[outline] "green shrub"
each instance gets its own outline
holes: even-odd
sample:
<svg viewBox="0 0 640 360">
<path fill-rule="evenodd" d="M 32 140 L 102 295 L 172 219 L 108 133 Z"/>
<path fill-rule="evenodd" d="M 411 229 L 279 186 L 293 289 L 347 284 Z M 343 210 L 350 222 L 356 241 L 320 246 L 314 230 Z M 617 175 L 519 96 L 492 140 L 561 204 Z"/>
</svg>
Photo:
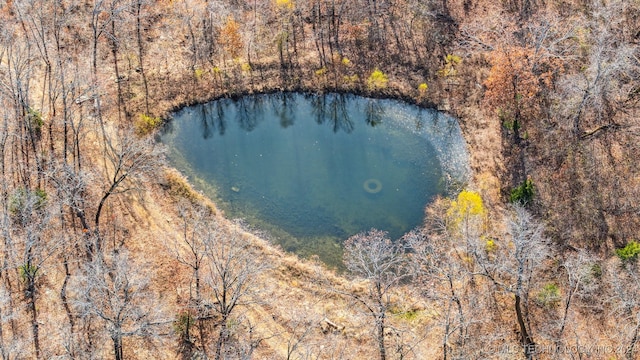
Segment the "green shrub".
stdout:
<svg viewBox="0 0 640 360">
<path fill-rule="evenodd" d="M 515 119 L 511 111 L 507 110 L 508 109 L 499 108 L 497 111 L 498 118 L 499 118 L 503 127 L 507 130 L 511 132 L 519 131 L 520 126 L 519 124 Z"/>
<path fill-rule="evenodd" d="M 541 290 L 537 295 L 537 299 L 540 305 L 547 307 L 554 306 L 559 303 L 560 299 L 560 293 L 559 289 L 557 285 L 553 283 L 547 283 Z"/>
<path fill-rule="evenodd" d="M 28 108 L 27 112 L 26 117 L 29 123 L 30 129 L 39 137 L 41 134 L 44 123 L 41 112 L 37 110 L 32 108 Z"/>
<path fill-rule="evenodd" d="M 640 243 L 636 242 L 637 241 L 631 240 L 625 247 L 615 250 L 617 256 L 624 262 L 635 261 L 640 253 Z"/>
<path fill-rule="evenodd" d="M 173 324 L 173 328 L 175 332 L 182 338 L 186 338 L 189 333 L 191 327 L 194 325 L 195 321 L 194 317 L 190 313 L 186 312 L 182 312 L 177 315 L 177 317 Z"/>
<path fill-rule="evenodd" d="M 24 264 L 19 267 L 19 272 L 21 280 L 25 282 L 30 279 L 35 279 L 37 272 L 39 269 L 37 266 L 28 264 Z"/>
<path fill-rule="evenodd" d="M 34 192 L 34 194 L 37 198 L 38 199 L 36 204 L 38 208 L 41 208 L 44 203 L 47 199 L 47 195 L 45 191 L 44 190 L 40 188 L 36 188 Z"/>
<path fill-rule="evenodd" d="M 20 215 L 30 206 L 32 210 L 41 210 L 47 202 L 47 195 L 45 191 L 39 188 L 32 191 L 30 191 L 22 187 L 17 189 L 9 198 L 9 210 L 12 215 L 16 216 Z"/>
<path fill-rule="evenodd" d="M 420 310 L 416 309 L 412 309 L 404 310 L 396 306 L 394 306 L 389 309 L 390 313 L 399 319 L 405 320 L 410 322 L 415 320 L 419 317 L 420 313 Z"/>
<path fill-rule="evenodd" d="M 520 185 L 515 188 L 511 190 L 509 202 L 514 203 L 518 203 L 525 204 L 529 202 L 533 199 L 534 195 L 534 185 L 532 179 L 528 178 Z"/>
</svg>

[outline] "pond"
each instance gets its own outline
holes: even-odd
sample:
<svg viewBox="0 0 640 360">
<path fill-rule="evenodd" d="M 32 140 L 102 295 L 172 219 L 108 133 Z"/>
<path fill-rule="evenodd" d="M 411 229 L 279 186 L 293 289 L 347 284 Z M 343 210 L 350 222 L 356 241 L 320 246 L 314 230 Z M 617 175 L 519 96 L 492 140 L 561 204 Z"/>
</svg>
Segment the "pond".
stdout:
<svg viewBox="0 0 640 360">
<path fill-rule="evenodd" d="M 331 266 L 340 266 L 343 241 L 351 235 L 373 228 L 384 230 L 394 239 L 422 223 L 425 207 L 436 195 L 445 193 L 447 183 L 463 183 L 469 173 L 468 154 L 457 120 L 433 110 L 423 109 L 397 101 L 372 99 L 345 94 L 328 94 L 276 93 L 247 96 L 235 100 L 224 99 L 185 108 L 175 113 L 161 136 L 161 141 L 167 145 L 170 162 L 188 177 L 190 182 L 212 199 L 228 218 L 241 218 L 251 226 L 263 231 L 286 250 L 306 257 L 315 255 Z"/>
</svg>

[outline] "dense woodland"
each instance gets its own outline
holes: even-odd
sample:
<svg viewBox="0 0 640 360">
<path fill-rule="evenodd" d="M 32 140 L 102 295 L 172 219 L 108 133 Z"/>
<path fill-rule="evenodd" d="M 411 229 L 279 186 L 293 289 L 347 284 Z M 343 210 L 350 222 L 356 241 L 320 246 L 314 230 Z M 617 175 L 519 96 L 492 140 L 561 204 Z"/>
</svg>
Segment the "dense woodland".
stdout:
<svg viewBox="0 0 640 360">
<path fill-rule="evenodd" d="M 0 2 L 0 352 L 1 359 L 166 359 L 630 359 L 640 357 L 640 270 L 637 265 L 640 218 L 640 120 L 640 2 L 628 0 L 76 0 L 6 0 Z M 243 223 L 230 221 L 165 163 L 154 135 L 173 110 L 185 105 L 213 99 L 276 91 L 339 92 L 394 98 L 445 111 L 459 118 L 471 155 L 473 178 L 449 198 L 440 198 L 425 211 L 424 225 L 396 240 L 375 229 L 345 240 L 345 272 L 338 275 L 313 259 L 300 260 L 246 231 Z"/>
</svg>

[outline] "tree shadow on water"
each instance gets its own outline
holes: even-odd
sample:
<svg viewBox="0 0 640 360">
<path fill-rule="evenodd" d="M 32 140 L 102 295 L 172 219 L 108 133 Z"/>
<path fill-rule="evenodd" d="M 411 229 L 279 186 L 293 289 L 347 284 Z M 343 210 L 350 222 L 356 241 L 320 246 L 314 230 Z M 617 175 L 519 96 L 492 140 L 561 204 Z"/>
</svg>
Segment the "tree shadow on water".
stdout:
<svg viewBox="0 0 640 360">
<path fill-rule="evenodd" d="M 293 125 L 295 121 L 295 116 L 294 111 L 297 107 L 296 99 L 294 93 L 275 93 L 270 97 L 274 111 L 275 115 L 278 117 L 281 128 L 286 128 Z"/>
<path fill-rule="evenodd" d="M 336 133 L 343 130 L 346 133 L 351 133 L 354 127 L 353 122 L 350 117 L 347 108 L 348 95 L 344 94 L 322 94 L 311 98 L 312 111 L 315 117 L 316 122 L 320 125 L 327 123 L 331 127 L 333 132 Z"/>
<path fill-rule="evenodd" d="M 241 129 L 249 132 L 253 131 L 264 118 L 264 110 L 265 97 L 260 95 L 246 95 L 248 96 L 243 96 L 234 101 L 236 109 L 237 120 Z"/>
<path fill-rule="evenodd" d="M 382 123 L 385 112 L 384 108 L 379 100 L 373 99 L 368 99 L 365 110 L 365 121 L 368 126 L 374 127 Z"/>
<path fill-rule="evenodd" d="M 213 102 L 200 106 L 201 113 L 200 118 L 200 125 L 203 138 L 207 139 L 211 138 L 216 130 L 220 136 L 224 135 L 226 128 L 225 111 L 222 102 L 218 101 Z"/>
</svg>

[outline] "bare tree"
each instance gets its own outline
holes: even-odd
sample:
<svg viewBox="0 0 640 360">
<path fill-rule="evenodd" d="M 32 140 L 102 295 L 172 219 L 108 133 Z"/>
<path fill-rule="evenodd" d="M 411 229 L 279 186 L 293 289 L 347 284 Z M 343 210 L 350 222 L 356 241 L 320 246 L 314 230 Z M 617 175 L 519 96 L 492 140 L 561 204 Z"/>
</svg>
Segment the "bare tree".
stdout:
<svg viewBox="0 0 640 360">
<path fill-rule="evenodd" d="M 144 0 L 134 0 L 133 5 L 135 14 L 136 22 L 136 39 L 138 51 L 138 68 L 143 80 L 143 85 L 145 97 L 145 114 L 150 116 L 149 99 L 149 89 L 147 77 L 145 70 L 144 60 L 145 52 L 144 43 L 142 37 L 143 28 L 142 24 L 143 16 L 144 9 L 149 6 L 148 1 Z"/>
<path fill-rule="evenodd" d="M 521 205 L 514 205 L 506 220 L 508 236 L 505 242 L 496 241 L 494 251 L 486 252 L 476 251 L 474 255 L 481 267 L 479 274 L 488 277 L 499 290 L 512 294 L 514 300 L 513 307 L 515 312 L 521 343 L 524 349 L 524 355 L 530 360 L 535 354 L 535 344 L 531 328 L 529 296 L 536 278 L 540 273 L 545 260 L 551 255 L 550 245 L 544 234 L 544 226 L 539 222 Z"/>
<path fill-rule="evenodd" d="M 37 302 L 41 283 L 39 279 L 45 262 L 52 256 L 59 244 L 57 236 L 47 231 L 52 219 L 50 200 L 44 190 L 40 189 L 31 190 L 20 187 L 14 190 L 9 199 L 9 210 L 12 220 L 11 233 L 17 252 L 15 257 L 9 259 L 17 269 L 30 316 L 32 337 L 36 358 L 41 358 L 42 354 L 41 348 Z"/>
<path fill-rule="evenodd" d="M 637 124 L 638 98 L 636 89 L 640 68 L 638 47 L 633 44 L 629 16 L 638 12 L 637 3 L 617 1 L 584 1 L 584 6 L 589 9 L 584 18 L 572 19 L 566 27 L 574 27 L 572 40 L 574 47 L 563 60 L 564 71 L 555 79 L 546 111 L 549 115 L 548 123 L 538 127 L 539 133 L 530 132 L 531 137 L 542 141 L 531 141 L 527 156 L 533 159 L 527 162 L 533 165 L 538 176 L 539 201 L 544 207 L 554 209 L 543 212 L 556 236 L 578 248 L 586 245 L 604 248 L 608 240 L 619 246 L 635 235 L 634 230 L 638 224 L 638 203 L 628 200 L 637 197 L 637 186 L 630 185 L 638 173 L 636 158 L 638 139 Z M 617 148 L 622 150 L 615 153 L 610 150 Z"/>
<path fill-rule="evenodd" d="M 606 281 L 611 285 L 611 292 L 608 297 L 607 303 L 609 311 L 608 317 L 613 320 L 613 330 L 610 336 L 614 342 L 618 345 L 627 360 L 637 359 L 636 348 L 640 339 L 640 290 L 638 286 L 640 282 L 640 275 L 636 258 L 631 258 L 621 261 L 614 261 L 608 269 Z"/>
<path fill-rule="evenodd" d="M 621 29 L 627 27 L 623 13 L 631 11 L 629 2 L 621 1 L 612 1 L 604 3 L 593 1 L 594 10 L 587 29 L 593 36 L 587 36 L 584 32 L 577 37 L 582 43 L 582 49 L 589 48 L 582 70 L 568 75 L 558 82 L 560 86 L 557 93 L 559 97 L 557 113 L 566 119 L 566 126 L 570 128 L 575 138 L 588 138 L 602 131 L 614 130 L 622 125 L 615 122 L 615 114 L 633 104 L 628 101 L 635 85 L 627 80 L 637 77 L 640 72 L 640 64 L 637 47 L 622 40 Z"/>
<path fill-rule="evenodd" d="M 248 360 L 252 359 L 255 351 L 263 341 L 273 336 L 269 334 L 265 335 L 258 330 L 257 324 L 253 323 L 246 314 L 242 314 L 242 315 L 234 317 L 233 324 L 227 330 L 227 338 L 224 345 L 223 359 L 233 359 Z"/>
<path fill-rule="evenodd" d="M 2 128 L 0 126 L 0 235 L 2 239 L 0 246 L 2 253 L 2 260 L 0 263 L 0 269 L 3 279 L 1 288 L 4 292 L 2 298 L 2 306 L 0 316 L 4 330 L 5 321 L 9 323 L 14 342 L 18 339 L 18 334 L 16 334 L 15 317 L 15 308 L 11 294 L 13 288 L 12 277 L 15 266 L 14 260 L 17 255 L 17 251 L 13 239 L 11 219 L 9 207 L 10 178 L 11 172 L 7 157 L 10 150 L 8 143 L 9 132 L 8 117 L 6 113 L 3 116 Z M 11 349 L 3 345 L 2 353 L 3 359 L 8 359 L 11 355 Z M 5 334 L 0 330 L 0 337 Z"/>
<path fill-rule="evenodd" d="M 168 249 L 178 262 L 191 270 L 193 283 L 190 289 L 187 316 L 195 312 L 195 321 L 198 327 L 200 346 L 200 350 L 206 353 L 206 334 L 205 319 L 207 315 L 203 303 L 203 278 L 207 263 L 207 247 L 219 233 L 218 227 L 214 220 L 210 209 L 189 204 L 180 206 L 179 215 L 182 221 L 182 237 L 168 240 Z M 192 344 L 190 338 L 190 319 L 188 317 L 183 329 L 185 340 L 185 353 L 191 353 Z M 191 291 L 195 289 L 195 294 Z"/>
<path fill-rule="evenodd" d="M 149 279 L 143 268 L 134 265 L 125 249 L 118 249 L 107 255 L 98 254 L 86 266 L 77 286 L 78 295 L 74 302 L 78 314 L 82 317 L 95 318 L 103 324 L 112 342 L 114 358 L 118 360 L 122 360 L 124 355 L 123 339 L 130 337 L 141 337 L 150 338 L 158 334 L 159 326 L 165 323 L 158 304 L 149 288 Z"/>
<path fill-rule="evenodd" d="M 476 345 L 486 339 L 475 325 L 481 325 L 480 317 L 487 318 L 487 314 L 482 314 L 481 309 L 486 305 L 481 303 L 482 293 L 485 289 L 474 278 L 474 269 L 469 267 L 469 255 L 475 251 L 475 246 L 481 233 L 482 217 L 479 213 L 471 214 L 468 207 L 461 213 L 452 214 L 451 209 L 455 209 L 451 202 L 444 199 L 437 199 L 427 208 L 425 222 L 422 228 L 407 233 L 404 237 L 414 278 L 419 287 L 422 296 L 428 301 L 441 308 L 438 325 L 442 328 L 442 349 L 443 359 L 460 358 L 473 351 L 481 356 L 492 356 Z"/>
<path fill-rule="evenodd" d="M 207 292 L 212 301 L 209 305 L 216 315 L 217 335 L 214 351 L 214 359 L 219 360 L 224 358 L 225 351 L 234 349 L 224 349 L 230 338 L 229 322 L 234 315 L 238 307 L 244 306 L 257 300 L 255 296 L 259 289 L 258 282 L 262 272 L 266 269 L 266 263 L 258 251 L 252 248 L 250 240 L 243 237 L 238 229 L 231 229 L 211 234 L 206 243 L 206 278 Z"/>
<path fill-rule="evenodd" d="M 323 321 L 322 316 L 314 312 L 310 311 L 300 306 L 290 308 L 287 312 L 289 320 L 286 327 L 286 331 L 280 334 L 275 334 L 278 338 L 282 339 L 281 342 L 286 344 L 287 353 L 286 360 L 301 359 L 306 359 L 311 358 L 312 353 L 310 340 L 316 332 L 320 331 L 320 325 Z M 323 300 L 317 299 L 320 303 Z"/>
<path fill-rule="evenodd" d="M 105 185 L 106 189 L 99 202 L 94 218 L 95 232 L 98 236 L 97 250 L 100 250 L 100 218 L 104 206 L 111 195 L 122 193 L 129 191 L 136 188 L 136 177 L 143 178 L 156 169 L 161 154 L 151 138 L 139 138 L 130 130 L 125 130 L 121 132 L 116 140 L 109 136 L 105 136 L 104 171 Z"/>
<path fill-rule="evenodd" d="M 410 254 L 416 280 L 419 284 L 424 297 L 443 307 L 439 323 L 442 327 L 442 343 L 443 359 L 455 358 L 457 354 L 464 353 L 468 340 L 474 336 L 468 333 L 472 310 L 468 303 L 473 294 L 465 294 L 464 286 L 468 286 L 470 275 L 462 265 L 459 253 L 451 242 L 427 235 L 425 232 L 413 231 L 405 235 L 406 244 L 411 250 Z"/>
<path fill-rule="evenodd" d="M 11 324 L 10 323 L 16 316 L 12 308 L 11 294 L 4 286 L 0 286 L 0 357 L 4 360 L 20 359 L 26 352 L 24 340 L 14 334 L 8 339 L 6 335 L 10 333 Z"/>
<path fill-rule="evenodd" d="M 387 321 L 387 314 L 391 305 L 391 299 L 392 289 L 410 275 L 406 266 L 406 261 L 402 244 L 392 242 L 387 236 L 386 232 L 374 229 L 367 232 L 354 235 L 345 242 L 344 261 L 346 267 L 353 275 L 367 280 L 368 288 L 364 295 L 352 294 L 352 296 L 357 302 L 365 307 L 368 313 L 373 319 L 374 332 L 378 350 L 379 360 L 387 359 L 387 347 L 385 343 L 385 332 L 388 326 Z"/>
<path fill-rule="evenodd" d="M 590 300 L 589 295 L 593 294 L 599 286 L 602 270 L 595 257 L 584 250 L 579 250 L 575 253 L 569 253 L 562 264 L 566 277 L 565 283 L 566 287 L 562 315 L 557 335 L 555 336 L 556 344 L 560 344 L 563 339 L 567 326 L 575 322 L 571 321 L 576 301 L 581 299 Z"/>
</svg>

